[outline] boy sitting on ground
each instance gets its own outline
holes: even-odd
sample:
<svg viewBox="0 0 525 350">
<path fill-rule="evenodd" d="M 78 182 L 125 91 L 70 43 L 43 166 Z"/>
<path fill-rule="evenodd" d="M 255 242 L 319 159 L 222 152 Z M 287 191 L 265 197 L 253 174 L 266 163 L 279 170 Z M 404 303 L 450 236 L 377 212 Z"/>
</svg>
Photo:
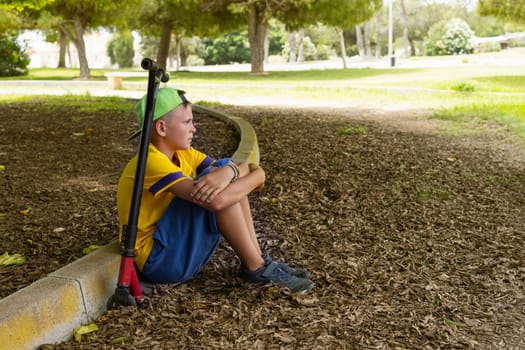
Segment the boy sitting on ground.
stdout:
<svg viewBox="0 0 525 350">
<path fill-rule="evenodd" d="M 184 282 L 195 276 L 210 259 L 222 235 L 234 250 L 241 262 L 240 275 L 249 282 L 266 284 L 270 283 L 285 287 L 294 292 L 308 293 L 314 286 L 306 270 L 293 268 L 283 263 L 275 261 L 262 251 L 258 243 L 248 200 L 248 194 L 259 189 L 264 185 L 265 173 L 257 164 L 249 163 L 236 164 L 229 159 L 217 160 L 191 147 L 192 139 L 196 130 L 194 126 L 191 105 L 186 99 L 183 91 L 170 88 L 160 88 L 157 95 L 139 214 L 135 261 L 144 278 L 154 283 L 167 284 Z M 117 188 L 117 202 L 121 236 L 128 219 L 138 156 L 133 156 L 123 171 Z M 140 134 L 144 119 L 146 100 L 145 95 L 134 109 L 139 123 L 139 129 L 132 137 Z"/>
</svg>

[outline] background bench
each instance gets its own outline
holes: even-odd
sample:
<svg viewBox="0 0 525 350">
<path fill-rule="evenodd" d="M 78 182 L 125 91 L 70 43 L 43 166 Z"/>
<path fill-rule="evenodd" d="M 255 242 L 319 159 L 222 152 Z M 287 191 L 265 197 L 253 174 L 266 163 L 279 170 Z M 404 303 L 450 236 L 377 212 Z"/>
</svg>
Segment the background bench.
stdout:
<svg viewBox="0 0 525 350">
<path fill-rule="evenodd" d="M 147 78 L 148 76 L 148 72 L 144 71 L 145 72 L 107 72 L 103 75 L 107 78 L 108 83 L 108 87 L 111 89 L 121 89 L 122 87 L 122 78 L 127 77 L 143 77 Z"/>
</svg>

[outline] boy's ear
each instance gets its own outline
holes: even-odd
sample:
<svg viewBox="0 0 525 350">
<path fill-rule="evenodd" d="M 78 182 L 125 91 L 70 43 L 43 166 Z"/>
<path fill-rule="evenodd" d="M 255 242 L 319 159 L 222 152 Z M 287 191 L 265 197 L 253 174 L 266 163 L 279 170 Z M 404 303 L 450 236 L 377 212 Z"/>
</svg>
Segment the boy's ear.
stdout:
<svg viewBox="0 0 525 350">
<path fill-rule="evenodd" d="M 166 124 L 164 120 L 160 119 L 154 123 L 154 127 L 157 134 L 161 136 L 165 136 L 166 130 Z"/>
</svg>

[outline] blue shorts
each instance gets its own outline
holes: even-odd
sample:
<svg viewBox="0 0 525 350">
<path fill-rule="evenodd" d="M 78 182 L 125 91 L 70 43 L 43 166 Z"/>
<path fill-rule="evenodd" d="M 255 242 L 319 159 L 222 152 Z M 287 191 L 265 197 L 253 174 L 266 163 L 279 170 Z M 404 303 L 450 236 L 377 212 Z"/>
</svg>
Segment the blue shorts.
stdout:
<svg viewBox="0 0 525 350">
<path fill-rule="evenodd" d="M 185 282 L 197 274 L 205 264 L 209 262 L 218 244 L 221 237 L 216 221 L 215 213 L 185 200 L 175 197 L 159 221 L 153 235 L 154 243 L 150 254 L 142 270 L 142 275 L 148 280 L 155 283 L 166 284 Z"/>
</svg>

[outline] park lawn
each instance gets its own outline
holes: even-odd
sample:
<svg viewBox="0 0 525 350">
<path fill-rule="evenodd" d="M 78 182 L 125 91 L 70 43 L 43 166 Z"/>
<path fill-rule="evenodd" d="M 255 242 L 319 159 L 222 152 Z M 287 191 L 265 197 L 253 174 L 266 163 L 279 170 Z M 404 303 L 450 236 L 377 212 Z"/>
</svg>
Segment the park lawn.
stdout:
<svg viewBox="0 0 525 350">
<path fill-rule="evenodd" d="M 65 80 L 69 80 L 78 79 L 79 75 L 79 70 L 71 68 L 36 68 L 34 69 L 30 69 L 27 75 L 7 77 L 1 77 L 0 80 L 58 80 L 60 81 Z M 108 70 L 98 69 L 90 69 L 91 75 L 93 79 L 104 79 L 104 73 Z"/>
<path fill-rule="evenodd" d="M 519 134 L 525 141 L 525 71 L 523 67 L 507 66 L 498 66 L 466 65 L 444 68 L 352 69 L 319 69 L 296 71 L 272 71 L 264 75 L 252 75 L 245 72 L 191 72 L 187 71 L 171 72 L 170 82 L 198 97 L 210 100 L 226 98 L 232 101 L 259 98 L 271 99 L 275 97 L 287 100 L 307 101 L 311 105 L 320 100 L 320 107 L 333 102 L 333 106 L 350 103 L 355 105 L 380 106 L 396 104 L 413 108 L 435 109 L 432 117 L 450 120 L 459 124 L 488 121 L 500 124 Z M 43 80 L 74 80 L 78 74 L 78 69 L 42 69 L 31 69 L 27 76 L 18 77 L 18 79 Z M 109 70 L 92 69 L 91 73 L 95 80 L 104 80 L 104 73 Z M 146 81 L 146 78 L 126 78 L 125 81 Z"/>
<path fill-rule="evenodd" d="M 519 98 L 508 98 L 503 101 L 490 101 L 486 102 L 480 101 L 472 103 L 459 104 L 449 108 L 443 108 L 439 110 L 432 115 L 433 118 L 448 120 L 453 121 L 456 126 L 462 126 L 465 131 L 467 127 L 472 128 L 473 124 L 478 126 L 478 128 L 484 128 L 487 124 L 494 123 L 504 126 L 509 130 L 519 135 L 521 139 L 525 142 L 525 96 Z"/>
<path fill-rule="evenodd" d="M 459 67 L 380 69 L 365 68 L 357 69 L 318 69 L 295 71 L 272 71 L 262 75 L 252 75 L 245 72 L 204 72 L 186 71 L 170 72 L 171 80 L 176 80 L 183 84 L 204 84 L 217 83 L 229 86 L 252 86 L 256 87 L 268 85 L 296 86 L 309 87 L 366 87 L 373 88 L 396 87 L 403 87 L 445 90 L 462 90 L 457 86 L 472 85 L 477 92 L 525 92 L 525 70 L 520 70 L 513 66 L 508 67 L 496 66 L 488 68 L 484 66 L 467 66 Z M 43 68 L 30 70 L 28 75 L 8 78 L 26 80 L 70 80 L 78 77 L 78 69 L 52 69 Z M 104 73 L 111 70 L 97 69 L 91 69 L 91 75 L 95 80 L 104 79 Z M 146 78 L 125 78 L 124 81 L 144 81 Z M 141 71 L 136 69 L 126 69 L 130 71 Z"/>
</svg>

